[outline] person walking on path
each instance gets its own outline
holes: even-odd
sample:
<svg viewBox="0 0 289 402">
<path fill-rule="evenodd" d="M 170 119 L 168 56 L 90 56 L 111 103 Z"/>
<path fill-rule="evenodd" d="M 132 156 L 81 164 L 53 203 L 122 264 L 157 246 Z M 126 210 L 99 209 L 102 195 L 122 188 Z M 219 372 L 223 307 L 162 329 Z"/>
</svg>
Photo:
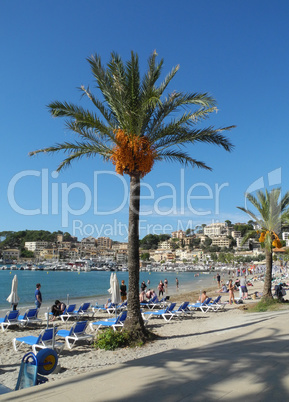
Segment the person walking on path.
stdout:
<svg viewBox="0 0 289 402">
<path fill-rule="evenodd" d="M 123 279 L 121 282 L 120 291 L 122 303 L 123 302 L 127 299 L 127 288 L 125 284 L 125 282 Z"/>
<path fill-rule="evenodd" d="M 40 290 L 41 286 L 41 284 L 39 283 L 36 284 L 35 299 L 35 304 L 38 309 L 41 307 L 42 301 L 42 295 Z"/>
</svg>

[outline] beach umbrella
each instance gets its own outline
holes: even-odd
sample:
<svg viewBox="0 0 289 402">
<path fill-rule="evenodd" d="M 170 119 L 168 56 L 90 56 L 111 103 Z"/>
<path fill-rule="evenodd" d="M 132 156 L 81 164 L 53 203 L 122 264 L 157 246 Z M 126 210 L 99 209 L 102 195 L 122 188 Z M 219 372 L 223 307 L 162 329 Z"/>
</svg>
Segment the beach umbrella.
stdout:
<svg viewBox="0 0 289 402">
<path fill-rule="evenodd" d="M 108 290 L 111 295 L 111 302 L 116 305 L 121 301 L 120 293 L 120 289 L 119 282 L 117 278 L 116 273 L 112 273 L 111 275 L 110 282 L 110 289 Z M 117 309 L 115 309 L 116 313 L 117 316 Z"/>
<path fill-rule="evenodd" d="M 17 305 L 19 303 L 19 299 L 17 291 L 18 287 L 18 282 L 17 275 L 14 275 L 14 277 L 12 281 L 11 293 L 10 294 L 6 300 L 13 305 Z"/>
<path fill-rule="evenodd" d="M 120 303 L 121 299 L 120 292 L 120 288 L 118 279 L 116 275 L 116 273 L 113 274 L 112 289 L 112 295 L 111 300 L 112 298 L 112 303 L 116 304 Z"/>
<path fill-rule="evenodd" d="M 112 296 L 112 290 L 113 278 L 114 274 L 112 273 L 111 272 L 110 281 L 110 288 L 108 290 L 108 294 L 109 292 Z"/>
</svg>

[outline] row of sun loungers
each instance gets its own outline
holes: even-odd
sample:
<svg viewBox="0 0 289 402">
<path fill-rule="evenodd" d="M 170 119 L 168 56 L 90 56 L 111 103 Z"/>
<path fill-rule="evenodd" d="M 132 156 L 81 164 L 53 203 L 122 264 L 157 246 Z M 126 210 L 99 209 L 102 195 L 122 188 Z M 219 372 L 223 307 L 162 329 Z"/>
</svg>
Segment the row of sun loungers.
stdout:
<svg viewBox="0 0 289 402">
<path fill-rule="evenodd" d="M 6 317 L 0 318 L 0 324 L 3 332 L 7 329 L 12 325 L 25 326 L 31 324 L 37 323 L 41 323 L 42 321 L 38 316 L 38 311 L 37 307 L 32 309 L 28 309 L 24 314 L 25 315 L 20 315 L 19 310 L 15 310 L 7 312 L 5 316 Z"/>
<path fill-rule="evenodd" d="M 205 313 L 209 311 L 217 311 L 224 308 L 225 304 L 220 303 L 221 296 L 218 296 L 213 302 L 211 298 L 208 298 L 202 303 L 189 304 L 189 302 L 182 303 L 177 310 L 174 310 L 176 303 L 167 304 L 166 300 L 159 301 L 156 297 L 147 303 L 141 303 L 141 308 L 147 307 L 148 311 L 142 313 L 143 318 L 150 318 L 154 316 L 160 316 L 167 321 L 171 320 L 173 316 L 181 316 L 186 315 L 195 310 L 199 310 Z M 76 319 L 92 316 L 98 311 L 107 312 L 110 314 L 116 314 L 125 311 L 127 306 L 127 302 L 117 305 L 113 305 L 111 302 L 107 307 L 95 305 L 96 306 L 91 307 L 91 303 L 87 302 L 80 305 L 80 307 L 76 310 L 76 304 L 72 304 L 68 305 L 63 313 L 59 317 L 63 322 L 67 321 L 71 318 Z M 7 312 L 4 318 L 0 318 L 0 324 L 3 332 L 12 325 L 16 325 L 25 326 L 31 324 L 40 323 L 43 321 L 38 316 L 38 309 L 34 308 L 26 311 L 24 315 L 20 315 L 18 310 Z M 47 314 L 52 317 L 52 313 L 45 313 L 45 317 L 47 320 Z M 163 308 L 156 310 L 159 307 Z"/>
<path fill-rule="evenodd" d="M 180 318 L 187 315 L 191 315 L 194 311 L 199 310 L 205 313 L 209 311 L 214 312 L 219 310 L 224 309 L 225 305 L 224 303 L 220 303 L 221 296 L 218 296 L 213 302 L 212 298 L 208 298 L 202 303 L 189 304 L 189 302 L 184 302 L 175 310 L 176 303 L 172 303 L 163 309 L 157 310 L 153 310 L 142 312 L 142 317 L 149 319 L 153 317 L 160 317 L 169 322 L 172 318 L 176 317 Z"/>
<path fill-rule="evenodd" d="M 3 318 L 0 318 L 0 324 L 3 332 L 11 326 L 15 326 L 16 325 L 24 327 L 24 326 L 37 323 L 40 324 L 42 323 L 42 319 L 37 316 L 39 311 L 37 308 L 27 309 L 24 315 L 20 315 L 19 310 L 14 310 L 7 312 Z M 84 303 L 76 310 L 76 304 L 69 305 L 59 317 L 62 321 L 66 321 L 71 318 L 79 319 L 79 318 L 87 316 L 91 313 L 90 308 L 90 303 Z M 47 314 L 51 317 L 53 316 L 52 313 L 44 313 L 47 320 Z"/>
<path fill-rule="evenodd" d="M 17 337 L 13 339 L 13 347 L 16 352 L 17 350 L 17 346 L 25 344 L 31 346 L 34 353 L 36 353 L 37 349 L 52 347 L 60 353 L 66 344 L 68 349 L 72 349 L 76 342 L 82 340 L 91 340 L 94 338 L 94 334 L 85 333 L 88 326 L 88 321 L 80 321 L 73 324 L 70 330 L 62 329 L 58 330 L 56 326 L 42 330 L 38 336 L 31 336 Z M 105 328 L 110 327 L 116 330 L 116 327 L 122 327 L 127 315 L 127 311 L 123 311 L 120 315 L 115 318 L 111 318 L 90 323 L 90 328 L 93 332 L 95 330 L 97 331 L 101 328 Z M 64 338 L 65 344 L 58 341 L 58 337 Z"/>
<path fill-rule="evenodd" d="M 17 350 L 17 346 L 25 344 L 31 346 L 34 353 L 36 353 L 37 349 L 48 348 L 53 348 L 59 353 L 63 350 L 66 343 L 67 349 L 72 349 L 76 342 L 82 340 L 89 340 L 93 339 L 94 335 L 86 333 L 86 329 L 88 324 L 87 320 L 74 323 L 70 330 L 63 329 L 59 330 L 57 327 L 47 328 L 41 331 L 38 337 L 32 336 L 17 337 L 13 339 L 13 347 L 16 352 Z M 65 339 L 65 344 L 61 342 L 58 341 L 58 337 Z"/>
<path fill-rule="evenodd" d="M 94 322 L 82 321 L 75 322 L 70 329 L 60 329 L 56 326 L 49 328 L 43 329 L 38 336 L 33 336 L 15 337 L 13 340 L 13 347 L 16 352 L 21 345 L 26 345 L 31 346 L 34 353 L 37 353 L 38 349 L 48 348 L 52 348 L 60 354 L 65 346 L 70 350 L 78 341 L 85 340 L 91 340 L 95 337 L 93 333 L 88 333 L 85 331 L 89 328 L 91 332 L 97 332 L 101 329 L 107 328 L 111 328 L 115 331 L 124 325 L 127 314 L 127 310 L 122 310 L 117 317 L 100 320 Z M 225 303 L 220 303 L 221 295 L 214 300 L 209 298 L 203 303 L 190 304 L 189 302 L 184 302 L 176 309 L 176 303 L 170 303 L 165 307 L 158 310 L 151 308 L 146 311 L 141 311 L 142 316 L 146 324 L 150 318 L 163 318 L 166 322 L 170 321 L 174 318 L 182 318 L 186 316 L 191 315 L 197 310 L 201 311 L 204 313 L 211 311 L 215 312 L 225 308 Z M 3 330 L 13 324 L 20 325 L 25 325 L 30 322 L 42 322 L 37 316 L 39 310 L 30 308 L 22 317 L 17 310 L 7 313 L 5 317 L 0 319 L 0 322 Z M 62 321 L 67 321 L 71 316 L 73 318 L 85 315 L 90 306 L 89 303 L 83 303 L 77 311 L 74 305 L 70 305 L 64 313 Z"/>
<path fill-rule="evenodd" d="M 76 309 L 76 304 L 71 304 L 67 306 L 63 312 L 63 313 L 58 316 L 63 322 L 69 320 L 70 318 L 74 318 L 78 319 L 81 317 L 88 316 L 92 313 L 90 309 L 91 303 L 88 302 L 82 303 L 78 309 Z M 49 313 L 50 318 L 54 315 L 52 313 Z M 47 313 L 45 313 L 45 317 L 47 320 Z"/>
</svg>

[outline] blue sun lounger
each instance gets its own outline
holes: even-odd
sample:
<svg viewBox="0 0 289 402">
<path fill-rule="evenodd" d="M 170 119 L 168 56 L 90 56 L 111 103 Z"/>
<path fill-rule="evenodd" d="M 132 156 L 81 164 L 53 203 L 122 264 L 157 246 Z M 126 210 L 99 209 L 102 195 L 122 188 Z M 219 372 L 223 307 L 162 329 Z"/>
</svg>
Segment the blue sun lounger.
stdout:
<svg viewBox="0 0 289 402">
<path fill-rule="evenodd" d="M 90 314 L 89 307 L 90 309 L 91 304 L 90 302 L 87 302 L 83 303 L 80 307 L 78 311 L 78 315 L 81 316 L 85 316 Z"/>
<path fill-rule="evenodd" d="M 94 322 L 90 323 L 90 328 L 92 331 L 96 329 L 97 332 L 100 328 L 106 328 L 110 327 L 113 328 L 114 331 L 116 331 L 116 327 L 122 327 L 127 316 L 127 312 L 125 309 L 118 317 L 114 318 L 110 318 L 105 320 L 101 320 Z"/>
<path fill-rule="evenodd" d="M 19 318 L 19 311 L 17 310 L 13 310 L 6 313 L 5 317 L 1 318 L 0 317 L 0 322 L 3 333 L 6 329 L 8 329 L 10 325 L 19 325 L 18 316 Z"/>
<path fill-rule="evenodd" d="M 189 309 L 192 310 L 200 310 L 205 313 L 207 312 L 209 308 L 208 309 L 208 304 L 211 302 L 212 298 L 208 298 L 202 303 L 196 303 L 188 306 Z"/>
<path fill-rule="evenodd" d="M 38 323 L 38 324 L 42 323 L 42 319 L 38 318 L 38 314 L 39 310 L 36 308 L 31 308 L 33 309 L 29 309 L 23 314 L 25 315 L 19 315 L 18 320 L 20 325 L 25 326 L 31 324 Z"/>
<path fill-rule="evenodd" d="M 189 303 L 190 302 L 183 302 L 178 308 L 177 310 L 172 310 L 171 313 L 174 316 L 179 317 L 183 317 L 184 315 L 191 314 L 194 312 L 188 309 Z"/>
<path fill-rule="evenodd" d="M 207 305 L 208 311 L 212 311 L 217 312 L 215 311 L 223 310 L 225 308 L 226 304 L 224 303 L 220 303 L 221 298 L 220 294 L 215 300 L 211 302 Z"/>
<path fill-rule="evenodd" d="M 64 343 L 56 342 L 54 342 L 54 346 L 53 343 L 53 330 L 54 332 L 54 340 L 57 328 L 55 327 L 51 327 L 53 328 L 47 328 L 41 331 L 38 337 L 30 335 L 32 336 L 17 337 L 12 340 L 14 350 L 17 351 L 17 342 L 23 345 L 23 344 L 31 346 L 33 350 L 33 353 L 36 353 L 36 349 L 39 348 L 41 349 L 46 348 L 50 348 L 53 346 L 55 350 L 59 350 L 59 354 L 64 347 Z"/>
<path fill-rule="evenodd" d="M 67 344 L 68 349 L 72 349 L 76 342 L 82 340 L 88 340 L 92 339 L 95 335 L 88 334 L 85 332 L 87 327 L 87 321 L 80 321 L 82 322 L 77 322 L 72 326 L 70 330 L 64 330 L 66 329 L 59 330 L 56 335 L 65 338 L 66 346 Z"/>
<path fill-rule="evenodd" d="M 153 317 L 163 318 L 166 321 L 170 321 L 173 317 L 173 316 L 172 312 L 176 305 L 176 303 L 172 303 L 164 309 L 159 310 L 155 311 L 156 310 L 151 310 L 146 312 L 142 312 L 142 315 L 143 319 L 149 319 Z"/>
<path fill-rule="evenodd" d="M 70 318 L 71 318 L 75 317 L 74 310 L 75 312 L 76 304 L 71 304 L 67 306 L 62 314 L 59 316 L 62 321 L 66 321 Z"/>
</svg>

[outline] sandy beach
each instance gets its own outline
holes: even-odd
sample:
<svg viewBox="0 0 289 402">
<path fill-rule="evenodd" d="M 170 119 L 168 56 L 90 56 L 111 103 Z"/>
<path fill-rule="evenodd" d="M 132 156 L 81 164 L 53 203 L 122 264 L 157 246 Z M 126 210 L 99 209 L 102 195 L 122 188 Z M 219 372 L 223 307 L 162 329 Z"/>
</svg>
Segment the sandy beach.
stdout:
<svg viewBox="0 0 289 402">
<path fill-rule="evenodd" d="M 49 384 L 57 383 L 78 375 L 87 374 L 105 368 L 112 368 L 117 365 L 178 349 L 183 351 L 192 346 L 199 348 L 205 345 L 209 345 L 226 333 L 226 329 L 239 322 L 240 318 L 245 315 L 250 316 L 246 311 L 246 306 L 257 301 L 250 299 L 239 305 L 232 305 L 226 304 L 224 311 L 203 313 L 198 311 L 194 313 L 192 317 L 186 317 L 180 320 L 176 319 L 166 322 L 162 319 L 150 319 L 148 325 L 150 329 L 159 335 L 159 339 L 142 347 L 121 349 L 114 351 L 95 350 L 86 343 L 82 343 L 70 350 L 64 349 L 58 361 L 61 367 L 59 374 L 49 374 Z M 21 347 L 19 352 L 14 352 L 12 345 L 12 338 L 29 335 L 37 335 L 46 325 L 45 319 L 38 328 L 10 329 L 1 334 L 1 359 L 0 382 L 4 386 L 14 389 L 18 378 L 19 366 L 22 356 L 31 349 L 25 346 Z M 200 292 L 178 293 L 171 297 L 172 301 L 176 301 L 177 305 L 183 301 L 196 302 Z M 255 281 L 253 287 L 248 287 L 249 297 L 256 291 L 262 291 L 263 282 Z M 209 297 L 216 298 L 217 294 L 215 287 L 207 290 Z M 65 323 L 59 322 L 59 327 L 69 329 L 74 322 L 70 321 Z M 104 313 L 98 313 L 92 320 L 109 317 Z M 228 294 L 222 294 L 222 302 L 228 302 Z M 287 310 L 287 303 L 281 308 Z M 0 399 L 5 401 L 5 394 Z M 95 401 L 104 400 L 95 398 Z M 239 296 L 237 291 L 235 297 Z"/>
</svg>

